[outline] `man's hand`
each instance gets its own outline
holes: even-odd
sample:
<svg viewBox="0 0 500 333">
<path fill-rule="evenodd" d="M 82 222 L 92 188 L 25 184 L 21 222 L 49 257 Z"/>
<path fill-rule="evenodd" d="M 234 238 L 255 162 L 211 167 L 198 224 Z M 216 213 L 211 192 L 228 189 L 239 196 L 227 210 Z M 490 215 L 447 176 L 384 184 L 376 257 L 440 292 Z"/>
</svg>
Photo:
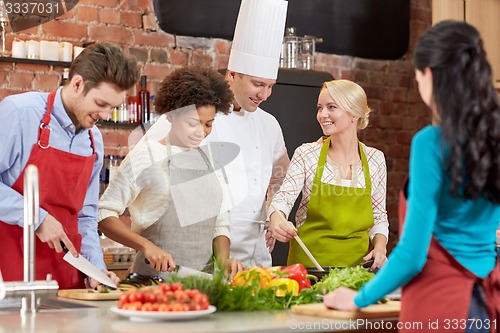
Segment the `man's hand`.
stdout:
<svg viewBox="0 0 500 333">
<path fill-rule="evenodd" d="M 69 252 L 76 258 L 79 254 L 73 244 L 69 239 L 61 223 L 52 216 L 49 213 L 35 232 L 35 233 L 42 242 L 47 244 L 50 248 L 54 249 L 58 254 L 64 250 L 61 245 L 61 241 L 65 245 Z"/>
<path fill-rule="evenodd" d="M 103 269 L 102 271 L 117 285 L 119 284 L 120 280 L 117 275 L 113 272 Z M 90 278 L 90 286 L 88 286 L 92 289 L 96 289 L 100 283 L 96 280 L 92 278 Z"/>
</svg>

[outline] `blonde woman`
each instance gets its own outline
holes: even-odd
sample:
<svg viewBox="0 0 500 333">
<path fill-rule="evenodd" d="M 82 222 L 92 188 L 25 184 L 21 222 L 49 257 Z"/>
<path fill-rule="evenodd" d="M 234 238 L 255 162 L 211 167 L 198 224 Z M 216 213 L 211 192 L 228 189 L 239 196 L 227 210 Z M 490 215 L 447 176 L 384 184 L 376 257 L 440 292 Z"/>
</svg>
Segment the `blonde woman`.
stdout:
<svg viewBox="0 0 500 333">
<path fill-rule="evenodd" d="M 272 251 L 275 239 L 282 242 L 291 241 L 287 264 L 301 263 L 308 267 L 313 267 L 312 263 L 293 238 L 297 233 L 322 266 L 354 266 L 373 259 L 372 269 L 379 268 L 386 260 L 386 245 L 388 237 L 388 222 L 385 204 L 386 200 L 386 164 L 384 155 L 381 151 L 363 144 L 358 140 L 358 131 L 367 127 L 370 110 L 364 90 L 357 84 L 348 80 L 335 80 L 324 83 L 318 98 L 317 111 L 317 119 L 325 136 L 323 143 L 306 143 L 296 149 L 283 184 L 273 198 L 273 206 L 279 210 L 287 218 L 298 195 L 302 192 L 302 198 L 296 216 L 296 228 L 291 221 L 286 222 L 270 208 L 270 226 L 268 236 L 268 245 Z M 374 249 L 369 251 L 370 239 Z"/>
</svg>

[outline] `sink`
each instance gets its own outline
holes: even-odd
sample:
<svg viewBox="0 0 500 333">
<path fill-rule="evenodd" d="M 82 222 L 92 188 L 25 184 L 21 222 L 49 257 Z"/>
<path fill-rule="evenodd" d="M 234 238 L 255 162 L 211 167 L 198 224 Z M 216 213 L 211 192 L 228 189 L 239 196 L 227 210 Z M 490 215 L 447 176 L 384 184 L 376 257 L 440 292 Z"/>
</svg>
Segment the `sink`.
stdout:
<svg viewBox="0 0 500 333">
<path fill-rule="evenodd" d="M 56 297 L 47 297 L 39 299 L 39 306 L 38 308 L 40 312 L 51 311 L 70 310 L 75 309 L 90 308 L 94 308 L 94 306 L 77 302 L 63 300 Z M 0 312 L 20 311 L 21 305 L 21 298 L 8 298 L 0 301 Z"/>
</svg>

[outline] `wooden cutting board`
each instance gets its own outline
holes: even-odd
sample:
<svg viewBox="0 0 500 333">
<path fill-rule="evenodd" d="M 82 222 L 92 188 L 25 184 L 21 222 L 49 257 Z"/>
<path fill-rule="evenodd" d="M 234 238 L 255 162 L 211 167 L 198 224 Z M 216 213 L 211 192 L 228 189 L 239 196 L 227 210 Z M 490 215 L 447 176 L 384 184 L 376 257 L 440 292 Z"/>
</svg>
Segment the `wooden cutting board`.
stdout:
<svg viewBox="0 0 500 333">
<path fill-rule="evenodd" d="M 291 312 L 298 314 L 341 319 L 375 318 L 398 317 L 400 311 L 401 305 L 400 301 L 389 301 L 388 303 L 371 305 L 358 311 L 345 311 L 329 309 L 321 303 L 298 305 L 291 306 Z"/>
<path fill-rule="evenodd" d="M 91 300 L 95 301 L 104 300 L 117 300 L 122 293 L 122 290 L 114 290 L 107 293 L 100 293 L 94 290 L 88 289 L 69 289 L 67 290 L 58 290 L 58 296 L 60 297 L 73 299 L 84 300 Z"/>
</svg>

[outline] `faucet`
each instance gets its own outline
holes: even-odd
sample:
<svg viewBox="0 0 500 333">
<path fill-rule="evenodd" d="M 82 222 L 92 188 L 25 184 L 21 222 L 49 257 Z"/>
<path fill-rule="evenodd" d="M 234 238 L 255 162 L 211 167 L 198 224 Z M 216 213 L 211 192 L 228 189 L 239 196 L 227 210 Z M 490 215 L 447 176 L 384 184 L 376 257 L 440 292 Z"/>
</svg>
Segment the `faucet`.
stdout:
<svg viewBox="0 0 500 333">
<path fill-rule="evenodd" d="M 25 313 L 29 312 L 34 313 L 38 310 L 37 296 L 43 296 L 56 295 L 59 288 L 58 282 L 52 279 L 50 273 L 45 281 L 35 281 L 35 225 L 39 218 L 39 193 L 38 170 L 36 166 L 32 165 L 28 165 L 25 170 L 24 187 L 24 226 L 23 230 L 24 248 L 23 260 L 24 278 L 22 282 L 4 282 L 0 273 L 0 299 L 11 297 L 22 297 L 21 309 L 21 313 Z"/>
</svg>

